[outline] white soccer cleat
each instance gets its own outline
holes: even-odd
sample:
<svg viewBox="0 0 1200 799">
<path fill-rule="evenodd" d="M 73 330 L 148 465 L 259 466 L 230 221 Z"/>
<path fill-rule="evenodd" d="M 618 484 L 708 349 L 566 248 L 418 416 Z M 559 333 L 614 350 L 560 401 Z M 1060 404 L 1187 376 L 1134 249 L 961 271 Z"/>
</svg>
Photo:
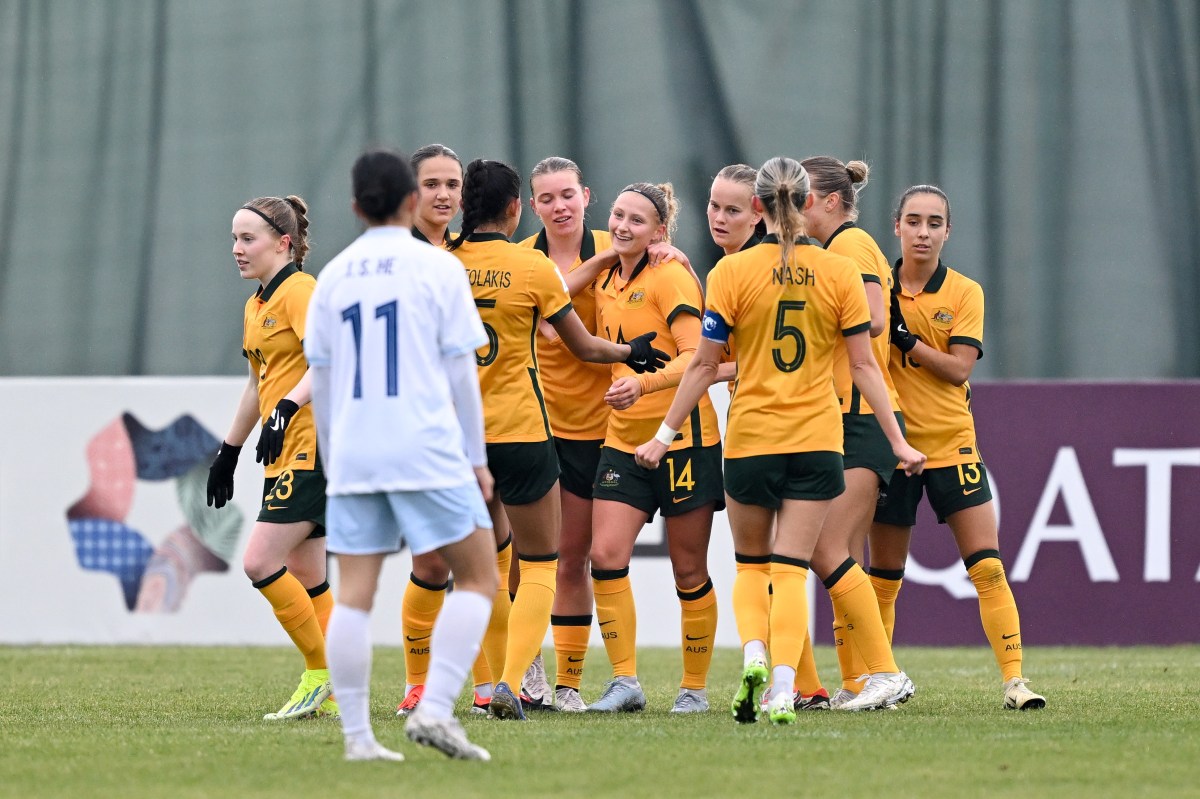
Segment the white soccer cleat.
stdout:
<svg viewBox="0 0 1200 799">
<path fill-rule="evenodd" d="M 534 659 L 525 673 L 520 687 L 523 695 L 529 698 L 531 705 L 551 704 L 553 692 L 548 682 L 543 656 L 540 652 Z"/>
<path fill-rule="evenodd" d="M 671 710 L 672 713 L 703 713 L 709 711 L 709 705 L 706 689 L 691 689 L 681 688 Z"/>
<path fill-rule="evenodd" d="M 429 718 L 427 714 L 419 710 L 409 715 L 405 728 L 408 738 L 417 743 L 434 748 L 453 759 L 481 761 L 490 761 L 490 752 L 470 742 L 457 719 L 439 719 Z"/>
<path fill-rule="evenodd" d="M 1046 698 L 1031 691 L 1027 686 L 1027 680 L 1016 676 L 1004 684 L 1005 708 L 1015 710 L 1024 710 L 1041 709 L 1046 706 Z"/>
<path fill-rule="evenodd" d="M 842 687 L 830 699 L 830 708 L 833 710 L 839 710 L 847 702 L 855 698 L 859 694 L 856 692 Z"/>
<path fill-rule="evenodd" d="M 378 760 L 382 761 L 401 762 L 405 759 L 403 754 L 387 749 L 374 740 L 366 741 L 359 739 L 347 739 L 345 743 L 345 761 L 373 761 Z"/>
<path fill-rule="evenodd" d="M 588 706 L 587 712 L 638 712 L 644 710 L 646 703 L 646 697 L 636 677 L 623 676 L 615 677 L 607 683 L 600 698 Z"/>
<path fill-rule="evenodd" d="M 578 690 L 566 686 L 556 689 L 554 704 L 560 712 L 583 712 L 587 710 L 587 705 L 583 700 Z"/>
<path fill-rule="evenodd" d="M 886 673 L 882 672 L 870 675 L 862 691 L 855 697 L 839 705 L 839 710 L 852 712 L 859 711 L 884 709 L 907 701 L 915 693 L 915 687 L 904 672 Z"/>
</svg>

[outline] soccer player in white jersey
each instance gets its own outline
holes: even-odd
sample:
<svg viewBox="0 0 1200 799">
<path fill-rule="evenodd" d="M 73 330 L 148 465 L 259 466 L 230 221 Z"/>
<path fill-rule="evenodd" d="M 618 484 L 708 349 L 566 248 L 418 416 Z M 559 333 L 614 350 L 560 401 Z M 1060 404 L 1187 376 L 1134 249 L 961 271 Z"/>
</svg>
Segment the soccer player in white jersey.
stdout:
<svg viewBox="0 0 1200 799">
<path fill-rule="evenodd" d="M 498 582 L 490 520 L 486 506 L 494 484 L 486 463 L 482 406 L 475 364 L 475 349 L 488 342 L 463 269 L 456 257 L 411 237 L 417 186 L 404 155 L 377 149 L 360 156 L 352 170 L 354 209 L 368 229 L 321 271 L 311 303 L 305 350 L 312 371 L 318 442 L 328 478 L 328 550 L 338 556 L 338 605 L 328 625 L 329 670 L 341 706 L 346 760 L 402 760 L 404 755 L 384 748 L 375 740 L 369 718 L 370 641 L 368 620 L 384 558 L 406 543 L 414 553 L 440 552 L 455 574 L 456 589 L 447 599 L 432 634 L 430 666 L 423 701 L 405 724 L 408 737 L 458 759 L 489 760 L 489 752 L 470 743 L 451 711 L 478 652 Z"/>
</svg>

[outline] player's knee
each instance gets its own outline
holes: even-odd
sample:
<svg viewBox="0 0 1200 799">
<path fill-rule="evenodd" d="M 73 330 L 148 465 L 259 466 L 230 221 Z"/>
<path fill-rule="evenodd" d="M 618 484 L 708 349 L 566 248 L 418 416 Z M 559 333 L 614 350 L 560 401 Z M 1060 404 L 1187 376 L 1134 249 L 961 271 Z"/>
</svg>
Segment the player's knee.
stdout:
<svg viewBox="0 0 1200 799">
<path fill-rule="evenodd" d="M 449 569 L 440 561 L 417 557 L 413 559 L 412 575 L 422 582 L 431 585 L 442 585 L 449 579 Z"/>
<path fill-rule="evenodd" d="M 706 566 L 702 563 L 694 564 L 673 564 L 673 572 L 676 585 L 680 586 L 689 587 L 701 585 L 707 581 L 709 577 Z"/>
<path fill-rule="evenodd" d="M 625 568 L 629 565 L 630 554 L 623 548 L 607 542 L 598 542 L 594 541 L 590 553 L 591 568 L 607 571 Z"/>
</svg>

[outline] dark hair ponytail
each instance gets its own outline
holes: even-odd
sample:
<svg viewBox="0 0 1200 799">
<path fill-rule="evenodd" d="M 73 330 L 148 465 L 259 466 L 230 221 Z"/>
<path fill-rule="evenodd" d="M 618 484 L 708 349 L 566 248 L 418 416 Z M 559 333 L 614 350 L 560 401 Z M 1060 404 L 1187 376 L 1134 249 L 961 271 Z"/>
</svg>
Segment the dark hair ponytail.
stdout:
<svg viewBox="0 0 1200 799">
<path fill-rule="evenodd" d="M 392 217 L 406 198 L 416 190 L 416 182 L 404 154 L 392 150 L 378 149 L 365 152 L 357 159 L 352 168 L 352 185 L 354 199 L 360 211 L 370 222 L 378 224 Z"/>
<path fill-rule="evenodd" d="M 450 243 L 448 249 L 455 250 L 473 233 L 481 226 L 502 221 L 512 200 L 520 198 L 521 177 L 511 166 L 497 160 L 476 159 L 467 165 L 463 188 L 463 204 L 462 227 L 459 236 Z"/>
</svg>

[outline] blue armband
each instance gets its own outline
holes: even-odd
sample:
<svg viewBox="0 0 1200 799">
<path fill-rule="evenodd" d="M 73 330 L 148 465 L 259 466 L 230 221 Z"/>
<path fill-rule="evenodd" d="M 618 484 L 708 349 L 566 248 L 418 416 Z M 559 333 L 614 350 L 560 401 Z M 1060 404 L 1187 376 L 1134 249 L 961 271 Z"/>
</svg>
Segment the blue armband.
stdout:
<svg viewBox="0 0 1200 799">
<path fill-rule="evenodd" d="M 723 344 L 727 343 L 729 336 L 729 326 L 721 315 L 712 310 L 706 310 L 702 322 L 702 336 L 706 339 Z"/>
</svg>

